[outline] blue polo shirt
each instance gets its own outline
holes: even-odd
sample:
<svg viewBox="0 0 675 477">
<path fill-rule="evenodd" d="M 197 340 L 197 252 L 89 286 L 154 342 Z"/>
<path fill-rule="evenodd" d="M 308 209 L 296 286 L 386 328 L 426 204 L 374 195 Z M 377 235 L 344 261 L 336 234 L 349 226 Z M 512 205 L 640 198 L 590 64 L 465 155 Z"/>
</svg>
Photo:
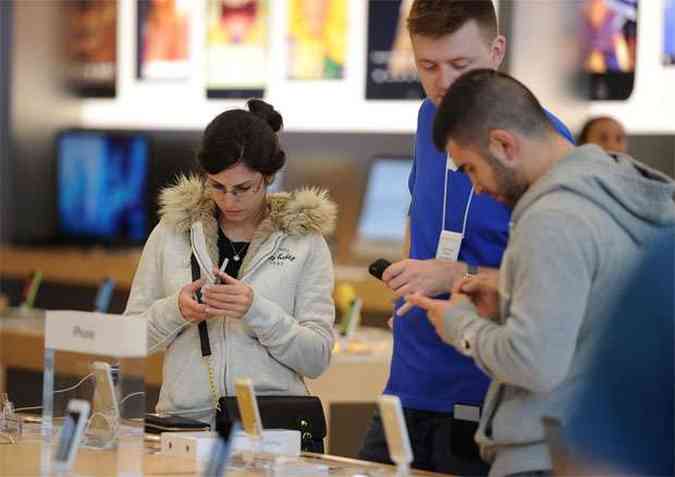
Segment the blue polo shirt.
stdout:
<svg viewBox="0 0 675 477">
<path fill-rule="evenodd" d="M 455 403 L 478 405 L 482 403 L 490 380 L 473 362 L 442 341 L 434 329 L 423 310 L 415 306 L 405 316 L 394 319 L 394 346 L 389 381 L 383 393 L 399 396 L 404 408 L 450 413 Z M 447 153 L 436 150 L 432 138 L 433 122 L 437 107 L 428 99 L 423 102 L 418 115 L 414 162 L 409 179 L 411 202 L 409 215 L 411 239 L 410 258 L 423 260 L 435 258 L 442 226 L 444 182 L 447 174 L 447 205 L 445 213 L 445 230 L 461 233 L 472 186 L 468 176 L 462 172 L 447 170 Z M 485 194 L 474 194 L 468 212 L 464 237 L 459 254 L 459 260 L 480 266 L 499 268 L 508 237 L 510 209 Z M 574 143 L 573 136 L 561 121 L 547 111 L 551 121 L 562 136 Z M 448 298 L 447 294 L 438 298 Z"/>
</svg>

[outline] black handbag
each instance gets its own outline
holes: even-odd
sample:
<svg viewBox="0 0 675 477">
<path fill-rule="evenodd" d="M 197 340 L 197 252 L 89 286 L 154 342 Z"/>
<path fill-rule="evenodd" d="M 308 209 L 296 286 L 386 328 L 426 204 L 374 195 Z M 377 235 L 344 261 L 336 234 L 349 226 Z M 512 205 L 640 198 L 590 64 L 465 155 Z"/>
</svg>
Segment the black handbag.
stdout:
<svg viewBox="0 0 675 477">
<path fill-rule="evenodd" d="M 257 401 L 263 426 L 267 429 L 284 429 L 301 431 L 301 448 L 303 452 L 324 453 L 324 439 L 326 435 L 326 420 L 320 399 L 315 396 L 257 396 Z M 232 422 L 240 420 L 238 405 L 235 397 L 221 397 L 219 401 L 220 409 L 216 415 L 216 430 L 226 430 Z"/>
</svg>

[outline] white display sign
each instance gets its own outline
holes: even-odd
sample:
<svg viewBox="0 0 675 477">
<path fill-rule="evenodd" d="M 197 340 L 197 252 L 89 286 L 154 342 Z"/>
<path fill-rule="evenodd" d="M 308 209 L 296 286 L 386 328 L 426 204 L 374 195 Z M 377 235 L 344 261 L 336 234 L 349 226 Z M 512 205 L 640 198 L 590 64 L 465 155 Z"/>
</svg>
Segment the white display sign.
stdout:
<svg viewBox="0 0 675 477">
<path fill-rule="evenodd" d="M 121 315 L 75 311 L 47 311 L 45 329 L 45 348 L 50 349 L 116 357 L 121 358 L 138 358 L 146 356 L 146 321 L 137 317 L 125 317 Z"/>
</svg>

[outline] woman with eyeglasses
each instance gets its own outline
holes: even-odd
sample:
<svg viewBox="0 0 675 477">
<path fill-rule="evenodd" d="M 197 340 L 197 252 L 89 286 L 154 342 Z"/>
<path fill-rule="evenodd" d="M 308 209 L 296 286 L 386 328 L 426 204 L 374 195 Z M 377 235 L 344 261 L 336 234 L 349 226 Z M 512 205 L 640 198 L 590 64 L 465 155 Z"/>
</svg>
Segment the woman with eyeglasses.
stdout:
<svg viewBox="0 0 675 477">
<path fill-rule="evenodd" d="M 208 422 L 213 420 L 219 397 L 235 395 L 234 382 L 238 377 L 252 378 L 257 395 L 306 395 L 307 391 L 303 377 L 316 378 L 328 368 L 333 344 L 334 307 L 332 293 L 334 279 L 331 255 L 323 235 L 333 230 L 336 217 L 336 206 L 321 191 L 306 189 L 288 193 L 268 193 L 267 188 L 287 160 L 276 135 L 282 126 L 282 116 L 262 100 L 249 100 L 247 110 L 235 109 L 221 113 L 205 129 L 198 157 L 201 173 L 195 176 L 183 177 L 160 194 L 160 221 L 148 239 L 135 275 L 125 314 L 147 319 L 149 353 L 165 349 L 162 386 L 157 407 L 158 412 L 184 415 Z M 209 275 L 201 267 L 193 252 L 191 229 L 196 222 L 201 223 L 215 283 L 206 283 L 203 277 Z M 225 259 L 224 271 L 219 270 Z"/>
</svg>

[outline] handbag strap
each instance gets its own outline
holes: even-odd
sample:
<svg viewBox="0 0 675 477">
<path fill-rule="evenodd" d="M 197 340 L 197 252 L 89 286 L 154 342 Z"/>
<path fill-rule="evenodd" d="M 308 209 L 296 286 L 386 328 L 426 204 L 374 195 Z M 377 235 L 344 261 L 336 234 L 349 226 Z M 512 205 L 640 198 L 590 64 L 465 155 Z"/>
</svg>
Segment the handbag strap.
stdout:
<svg viewBox="0 0 675 477">
<path fill-rule="evenodd" d="M 206 321 L 201 321 L 198 326 L 202 358 L 207 368 L 209 390 L 214 407 L 218 412 L 220 409 L 220 403 L 215 378 L 215 373 L 213 369 L 213 357 L 211 349 L 208 328 Z M 191 273 L 193 282 L 202 277 L 201 276 L 199 265 L 194 254 L 191 254 Z M 196 297 L 198 302 L 202 304 L 201 290 L 197 290 Z"/>
</svg>

